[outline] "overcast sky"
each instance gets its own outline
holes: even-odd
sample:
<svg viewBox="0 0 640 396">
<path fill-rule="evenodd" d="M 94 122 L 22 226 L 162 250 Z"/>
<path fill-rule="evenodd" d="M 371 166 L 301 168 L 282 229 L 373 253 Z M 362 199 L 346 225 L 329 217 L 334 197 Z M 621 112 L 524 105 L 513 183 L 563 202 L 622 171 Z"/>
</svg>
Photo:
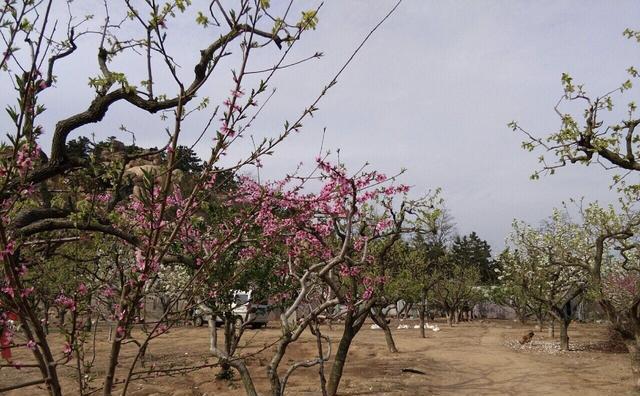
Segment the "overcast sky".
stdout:
<svg viewBox="0 0 640 396">
<path fill-rule="evenodd" d="M 537 166 L 537 155 L 520 149 L 521 137 L 505 126 L 512 119 L 539 135 L 557 129 L 560 123 L 552 108 L 561 95 L 560 74 L 568 71 L 595 96 L 617 86 L 627 78 L 625 68 L 638 63 L 639 44 L 621 37 L 625 27 L 639 28 L 640 8 L 637 1 L 443 1 L 405 0 L 395 14 L 377 31 L 320 105 L 320 111 L 305 126 L 304 131 L 288 140 L 265 164 L 262 176 L 276 178 L 294 169 L 299 162 L 312 163 L 320 147 L 322 131 L 326 126 L 325 149 L 341 149 L 340 158 L 355 169 L 366 162 L 389 175 L 404 167 L 408 169 L 402 180 L 413 187 L 416 195 L 441 186 L 460 233 L 475 231 L 499 251 L 514 217 L 536 223 L 551 213 L 551 209 L 572 196 L 608 202 L 614 197 L 608 188 L 612 175 L 597 167 L 571 167 L 535 182 L 528 179 Z M 395 0 L 328 0 L 320 11 L 318 29 L 308 34 L 292 54 L 292 61 L 322 50 L 324 58 L 290 69 L 274 81 L 279 90 L 255 127 L 257 136 L 275 135 L 285 119 L 293 119 L 309 104 L 377 21 L 395 4 Z M 49 109 L 43 117 L 46 131 L 52 130 L 55 120 L 82 110 L 93 93 L 86 85 L 87 76 L 98 74 L 94 48 L 80 48 L 79 54 L 85 61 L 59 65 L 60 87 L 42 94 Z M 115 134 L 125 141 L 131 138 L 116 130 L 121 123 L 136 131 L 137 143 L 144 146 L 164 145 L 165 136 L 157 116 L 149 117 L 128 111 L 126 106 L 116 106 L 101 125 L 82 130 L 103 137 Z M 179 60 L 190 74 L 192 61 L 209 38 L 203 29 L 177 25 L 186 32 L 176 45 Z M 229 90 L 216 82 L 204 93 L 219 103 Z M 203 123 L 201 118 L 187 125 L 185 145 L 197 136 Z M 75 2 L 74 6 L 99 14 L 101 2 Z M 308 8 L 317 2 L 299 1 L 299 8 Z M 203 156 L 210 140 L 196 147 Z"/>
</svg>

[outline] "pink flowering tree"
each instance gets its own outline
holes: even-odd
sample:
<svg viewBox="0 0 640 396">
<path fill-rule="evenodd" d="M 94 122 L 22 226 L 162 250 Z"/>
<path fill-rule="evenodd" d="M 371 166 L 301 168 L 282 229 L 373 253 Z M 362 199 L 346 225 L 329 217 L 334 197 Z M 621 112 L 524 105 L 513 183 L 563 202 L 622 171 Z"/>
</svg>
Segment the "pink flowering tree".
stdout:
<svg viewBox="0 0 640 396">
<path fill-rule="evenodd" d="M 603 281 L 603 291 L 616 311 L 621 312 L 628 311 L 630 307 L 637 310 L 635 302 L 635 298 L 639 294 L 640 276 L 636 273 L 630 273 L 619 268 L 610 268 Z M 618 315 L 617 321 L 625 320 L 619 315 Z M 618 325 L 624 325 L 618 322 Z"/>
<path fill-rule="evenodd" d="M 386 266 L 384 260 L 391 247 L 405 233 L 409 232 L 407 216 L 423 202 L 406 199 L 407 186 L 391 184 L 393 180 L 377 172 L 364 170 L 350 176 L 342 165 L 333 165 L 318 157 L 316 173 L 306 177 L 291 176 L 279 182 L 261 186 L 247 179 L 244 185 L 248 192 L 240 199 L 261 203 L 255 220 L 262 228 L 267 241 L 272 237 L 279 238 L 286 251 L 277 272 L 291 284 L 291 289 L 281 296 L 283 301 L 280 322 L 283 335 L 267 368 L 273 395 L 283 394 L 288 379 L 295 369 L 315 365 L 323 367 L 328 357 L 320 348 L 318 359 L 296 363 L 288 368 L 284 375 L 280 375 L 278 370 L 287 347 L 298 339 L 305 329 L 317 322 L 320 315 L 325 318 L 340 314 L 344 319 L 344 327 L 328 380 L 324 376 L 324 369 L 320 369 L 320 383 L 323 391 L 332 396 L 336 393 L 351 343 L 369 315 L 378 295 L 386 281 L 383 270 Z M 318 179 L 323 184 L 318 193 L 308 193 L 301 187 L 312 179 Z M 377 252 L 369 249 L 377 241 L 383 241 Z M 313 326 L 318 339 L 330 341 L 319 333 L 319 327 Z M 394 204 L 394 196 L 405 196 L 401 203 Z"/>
<path fill-rule="evenodd" d="M 317 53 L 303 59 L 288 60 L 291 50 L 306 32 L 316 27 L 318 6 L 309 10 L 273 7 L 265 0 L 213 1 L 197 6 L 188 1 L 103 2 L 94 7 L 97 15 L 78 18 L 75 2 L 60 6 L 53 1 L 6 1 L 0 7 L 0 29 L 4 38 L 0 66 L 2 82 L 14 90 L 7 107 L 6 140 L 0 148 L 0 244 L 3 272 L 0 282 L 0 322 L 3 354 L 9 366 L 27 369 L 39 378 L 25 378 L 0 390 L 42 385 L 51 395 L 96 393 L 111 395 L 118 386 L 125 395 L 132 381 L 164 372 L 160 369 L 136 371 L 151 341 L 169 331 L 181 300 L 192 306 L 219 261 L 232 251 L 241 251 L 250 266 L 252 255 L 271 246 L 268 241 L 278 239 L 287 252 L 282 275 L 297 285 L 283 300 L 292 299 L 289 308 L 283 311 L 282 323 L 287 325 L 283 345 L 295 339 L 314 317 L 339 301 L 355 312 L 370 303 L 380 281 L 357 269 L 371 260 L 367 253 L 368 241 L 399 223 L 370 224 L 361 206 L 406 191 L 405 187 L 376 186 L 385 180 L 374 172 L 348 176 L 342 168 L 318 162 L 327 184 L 318 195 L 304 193 L 302 187 L 284 188 L 293 178 L 280 184 L 264 186 L 236 176 L 247 166 L 261 166 L 261 157 L 272 154 L 277 145 L 302 127 L 302 120 L 316 112 L 318 103 L 346 68 L 342 68 L 304 111 L 271 137 L 259 142 L 245 155 L 232 157 L 230 148 L 239 143 L 269 101 L 268 86 L 281 70 L 321 56 Z M 158 115 L 168 134 L 162 148 L 123 147 L 116 141 L 94 145 L 86 135 L 89 125 L 99 130 L 119 106 L 136 115 Z M 71 94 L 64 89 L 75 76 L 61 65 L 87 61 L 81 51 L 93 49 L 96 68 L 89 79 L 90 97 L 82 108 L 52 122 L 42 116 L 47 104 Z M 182 266 L 189 275 L 157 321 L 138 327 L 146 298 L 166 266 Z M 183 172 L 182 147 L 191 146 L 184 127 L 197 112 L 209 119 L 201 127 L 201 139 L 210 139 L 210 153 L 197 172 Z M 99 379 L 92 372 L 93 357 L 85 358 L 88 331 L 95 331 L 100 320 L 109 322 L 114 329 L 106 356 L 96 360 L 105 366 Z M 180 33 L 183 20 L 195 20 L 206 42 L 191 60 L 176 59 L 175 50 L 185 42 Z M 224 200 L 234 204 L 233 214 L 217 219 L 201 215 L 211 203 Z M 63 339 L 47 334 L 49 308 L 56 308 L 67 317 L 58 324 Z M 320 303 L 300 325 L 290 318 L 311 295 Z M 227 353 L 212 346 L 213 353 L 248 378 L 242 359 L 230 359 Z M 18 362 L 6 356 L 14 348 L 27 348 L 34 361 Z M 135 345 L 138 352 L 129 366 L 120 364 L 122 346 Z M 77 368 L 76 385 L 61 377 L 58 368 L 72 364 Z M 224 175 L 241 180 L 238 189 L 228 189 L 219 179 Z M 215 75 L 230 78 L 223 91 L 212 90 Z M 253 59 L 259 54 L 273 64 L 264 70 Z M 272 383 L 276 383 L 279 357 L 270 366 Z M 349 272 L 344 283 L 337 271 L 342 263 Z M 297 230 L 283 239 L 276 231 Z M 51 288 L 56 281 L 52 271 L 66 280 Z M 231 73 L 222 68 L 235 58 Z M 258 227 L 263 237 L 250 242 Z M 275 389 L 282 393 L 287 376 Z M 322 280 L 328 294 L 318 292 Z M 69 141 L 71 134 L 81 134 L 75 141 Z M 10 321 L 20 323 L 19 331 Z M 86 145 L 96 146 L 87 153 Z"/>
<path fill-rule="evenodd" d="M 342 165 L 333 165 L 322 159 L 318 159 L 316 168 L 310 176 L 291 175 L 280 181 L 261 184 L 248 177 L 240 177 L 215 210 L 216 227 L 193 234 L 193 241 L 206 245 L 208 240 L 223 238 L 220 229 L 232 228 L 241 219 L 250 219 L 251 226 L 247 226 L 240 237 L 216 256 L 216 265 L 201 273 L 203 277 L 193 276 L 194 284 L 200 283 L 206 286 L 201 290 L 190 290 L 201 299 L 210 299 L 213 313 L 210 320 L 210 350 L 219 360 L 225 374 L 232 367 L 239 373 L 247 395 L 256 394 L 252 373 L 245 363 L 246 355 L 237 355 L 237 347 L 247 324 L 237 322 L 232 313 L 223 309 L 225 299 L 233 298 L 233 289 L 254 287 L 260 281 L 259 290 L 271 293 L 270 298 L 280 309 L 280 323 L 282 334 L 267 369 L 272 395 L 283 395 L 289 378 L 297 368 L 324 364 L 330 356 L 322 348 L 323 344 L 330 348 L 331 340 L 319 330 L 320 318 L 328 318 L 340 314 L 348 318 L 328 384 L 321 369 L 320 385 L 326 393 L 335 394 L 350 344 L 368 316 L 386 281 L 383 274 L 388 265 L 385 259 L 390 249 L 401 236 L 411 230 L 409 217 L 423 204 L 422 200 L 415 201 L 407 199 L 408 186 L 394 184 L 394 179 L 374 171 L 362 171 L 350 176 Z M 282 374 L 279 370 L 287 348 L 299 338 L 308 327 L 318 337 L 318 358 L 291 364 Z M 224 320 L 224 343 L 220 347 L 214 320 L 219 314 Z M 321 184 L 318 192 L 309 192 L 314 181 Z M 396 196 L 403 197 L 402 202 L 394 205 Z M 369 249 L 378 242 L 379 249 Z M 151 332 L 147 340 L 155 336 Z"/>
</svg>

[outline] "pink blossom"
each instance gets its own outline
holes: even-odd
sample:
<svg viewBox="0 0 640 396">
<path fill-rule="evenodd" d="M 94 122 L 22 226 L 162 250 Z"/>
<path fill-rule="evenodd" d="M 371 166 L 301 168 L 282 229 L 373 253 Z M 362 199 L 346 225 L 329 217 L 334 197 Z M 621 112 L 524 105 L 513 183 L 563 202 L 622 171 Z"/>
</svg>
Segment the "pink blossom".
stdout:
<svg viewBox="0 0 640 396">
<path fill-rule="evenodd" d="M 74 311 L 76 310 L 76 303 L 73 298 L 63 295 L 65 294 L 61 294 L 54 300 L 55 304 L 56 304 L 69 310 L 73 312 Z"/>
<path fill-rule="evenodd" d="M 96 200 L 101 203 L 107 203 L 111 200 L 112 196 L 110 193 L 101 193 L 96 196 Z"/>
<path fill-rule="evenodd" d="M 16 159 L 16 165 L 20 174 L 23 176 L 31 169 L 35 158 L 39 152 L 39 147 L 37 146 L 32 149 L 25 143 L 20 149 L 17 154 Z"/>
<path fill-rule="evenodd" d="M 14 254 L 15 248 L 15 242 L 12 240 L 6 244 L 5 249 L 1 250 L 0 251 L 0 255 L 3 257 L 1 258 L 6 258 L 11 255 Z"/>
<path fill-rule="evenodd" d="M 65 343 L 63 346 L 63 352 L 66 356 L 70 355 L 73 349 L 69 342 L 65 342 Z"/>
<path fill-rule="evenodd" d="M 168 330 L 168 326 L 165 324 L 161 324 L 156 330 L 154 333 L 157 336 L 166 333 Z"/>
<path fill-rule="evenodd" d="M 142 251 L 136 248 L 135 253 L 135 259 L 137 268 L 140 272 L 144 272 L 144 271 L 146 267 L 146 259 Z"/>
<path fill-rule="evenodd" d="M 231 95 L 236 98 L 242 97 L 244 94 L 244 92 L 243 91 L 238 89 L 239 90 L 233 90 L 231 91 Z"/>
<path fill-rule="evenodd" d="M 86 295 L 88 292 L 87 286 L 83 283 L 80 283 L 77 288 L 77 292 L 82 296 Z"/>
<path fill-rule="evenodd" d="M 102 291 L 102 295 L 108 298 L 110 298 L 114 296 L 114 291 L 111 287 L 107 286 Z"/>
<path fill-rule="evenodd" d="M 220 129 L 221 133 L 226 136 L 231 137 L 232 137 L 235 135 L 235 131 L 231 128 L 230 128 L 226 122 L 224 123 L 223 123 Z"/>
</svg>

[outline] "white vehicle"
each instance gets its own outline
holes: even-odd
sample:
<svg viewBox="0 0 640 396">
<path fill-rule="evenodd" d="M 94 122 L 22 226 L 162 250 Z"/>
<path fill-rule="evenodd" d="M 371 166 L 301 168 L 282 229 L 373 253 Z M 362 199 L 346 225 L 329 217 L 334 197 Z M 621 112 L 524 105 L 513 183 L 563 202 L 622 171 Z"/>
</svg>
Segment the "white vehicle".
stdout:
<svg viewBox="0 0 640 396">
<path fill-rule="evenodd" d="M 232 311 L 236 322 L 236 326 L 247 325 L 255 328 L 266 327 L 268 321 L 269 307 L 267 303 L 262 301 L 254 301 L 252 297 L 254 291 L 234 291 L 234 302 L 232 305 Z M 193 313 L 194 326 L 201 326 L 210 319 L 213 312 L 211 308 L 203 304 L 199 304 L 195 309 Z M 224 320 L 216 315 L 216 327 L 224 323 Z"/>
</svg>

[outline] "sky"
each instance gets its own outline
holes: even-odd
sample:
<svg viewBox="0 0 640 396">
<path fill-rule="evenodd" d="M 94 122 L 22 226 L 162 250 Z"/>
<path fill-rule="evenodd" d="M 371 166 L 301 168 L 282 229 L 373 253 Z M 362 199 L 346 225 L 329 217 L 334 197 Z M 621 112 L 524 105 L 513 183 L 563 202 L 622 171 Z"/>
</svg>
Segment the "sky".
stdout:
<svg viewBox="0 0 640 396">
<path fill-rule="evenodd" d="M 558 130 L 560 122 L 553 109 L 561 94 L 560 75 L 567 71 L 594 96 L 615 88 L 628 77 L 625 70 L 638 61 L 640 44 L 622 37 L 624 28 L 639 28 L 640 10 L 636 1 L 446 1 L 404 0 L 395 13 L 377 30 L 320 103 L 318 113 L 304 124 L 304 129 L 279 146 L 273 157 L 265 160 L 261 178 L 278 178 L 293 170 L 299 162 L 311 165 L 321 149 L 340 150 L 340 159 L 355 170 L 365 163 L 389 175 L 406 168 L 401 181 L 412 186 L 415 197 L 439 186 L 461 235 L 474 231 L 491 244 L 497 255 L 515 217 L 535 224 L 551 214 L 552 209 L 572 197 L 609 203 L 616 198 L 609 188 L 612 174 L 601 168 L 572 166 L 534 182 L 528 178 L 538 168 L 537 157 L 542 153 L 529 153 L 520 148 L 523 137 L 506 127 L 512 119 L 539 136 Z M 370 30 L 393 6 L 396 0 L 329 0 L 321 7 L 317 29 L 306 34 L 291 53 L 291 61 L 322 51 L 324 57 L 283 71 L 272 83 L 278 90 L 252 128 L 256 137 L 277 135 L 285 120 L 292 120 L 311 103 Z M 82 110 L 93 93 L 87 85 L 88 76 L 99 73 L 90 37 L 83 42 L 77 54 L 81 61 L 60 62 L 58 87 L 41 95 L 48 108 L 41 120 L 48 134 L 57 120 Z M 121 124 L 136 132 L 136 144 L 143 146 L 164 146 L 168 123 L 117 104 L 99 125 L 92 125 L 76 133 L 94 133 L 99 138 L 113 135 L 129 143 L 132 136 L 117 130 Z M 172 48 L 187 77 L 199 51 L 211 38 L 211 33 L 190 23 L 168 21 Z M 220 103 L 228 93 L 230 67 L 237 67 L 237 54 L 233 54 L 203 94 L 210 95 L 213 103 Z M 113 70 L 128 69 L 134 81 L 144 79 L 144 65 L 135 59 L 117 59 L 113 65 Z M 197 138 L 209 113 L 194 116 L 185 123 L 185 145 Z M 101 1 L 75 1 L 76 14 L 93 13 L 101 19 Z M 279 53 L 274 47 L 250 66 L 258 69 L 270 65 Z M 304 0 L 296 1 L 295 12 L 313 7 L 318 2 Z M 211 142 L 205 138 L 195 149 L 204 157 Z M 250 139 L 244 139 L 239 149 L 250 147 Z M 270 1 L 276 9 L 283 3 L 279 0 Z M 634 98 L 631 91 L 621 103 Z M 171 82 L 158 76 L 158 84 Z"/>
</svg>

